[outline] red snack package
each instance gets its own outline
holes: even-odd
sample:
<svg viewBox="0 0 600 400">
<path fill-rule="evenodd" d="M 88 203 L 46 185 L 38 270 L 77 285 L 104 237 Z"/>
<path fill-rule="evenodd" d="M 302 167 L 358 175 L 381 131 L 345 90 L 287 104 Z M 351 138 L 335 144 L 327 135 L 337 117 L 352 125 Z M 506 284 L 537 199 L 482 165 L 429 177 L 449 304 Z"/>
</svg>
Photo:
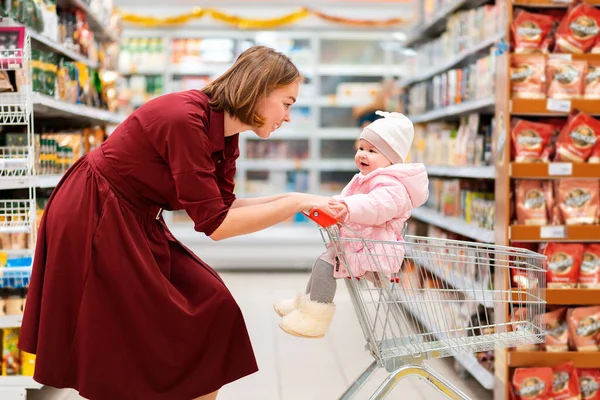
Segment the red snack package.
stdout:
<svg viewBox="0 0 600 400">
<path fill-rule="evenodd" d="M 587 69 L 587 63 L 584 61 L 573 61 L 553 58 L 548 60 L 547 69 L 547 75 L 546 79 L 548 90 L 548 97 L 558 99 L 572 99 L 582 97 L 585 86 L 585 80 Z"/>
<path fill-rule="evenodd" d="M 569 329 L 569 334 L 572 342 L 577 351 L 582 352 L 595 352 L 599 350 L 598 342 L 600 331 L 600 306 L 593 306 L 591 307 L 584 307 L 572 309 L 569 309 L 567 313 L 567 318 Z"/>
<path fill-rule="evenodd" d="M 574 111 L 569 117 L 567 122 L 561 131 L 557 139 L 556 146 L 556 152 L 558 161 L 576 162 L 585 162 L 589 157 L 600 133 L 600 122 L 588 115 L 578 111 Z"/>
<path fill-rule="evenodd" d="M 518 54 L 525 53 L 541 53 L 548 54 L 550 45 L 550 33 L 554 23 L 554 19 L 550 16 L 532 13 L 522 10 L 516 10 L 513 22 L 511 26 L 512 36 L 514 40 L 514 53 Z"/>
<path fill-rule="evenodd" d="M 548 162 L 549 160 L 546 150 L 555 132 L 555 127 L 552 125 L 527 121 L 515 118 L 512 122 L 512 137 L 514 145 L 516 162 Z"/>
<path fill-rule="evenodd" d="M 598 23 L 600 19 L 600 12 L 590 5 L 581 3 L 569 8 L 567 14 L 560 24 L 556 32 L 556 46 L 555 50 L 559 52 L 581 54 L 590 51 L 594 45 L 599 32 Z"/>
<path fill-rule="evenodd" d="M 591 61 L 588 63 L 585 84 L 584 94 L 584 98 L 589 99 L 600 99 L 600 63 Z"/>
<path fill-rule="evenodd" d="M 568 244 L 552 242 L 547 244 L 543 254 L 547 256 L 546 268 L 547 272 L 547 288 L 576 288 L 583 255 L 584 244 Z"/>
<path fill-rule="evenodd" d="M 546 400 L 551 399 L 551 392 L 553 384 L 553 372 L 551 368 L 546 367 L 542 368 L 517 368 L 514 374 L 512 381 L 516 394 L 521 400 Z"/>
<path fill-rule="evenodd" d="M 535 316 L 533 317 L 528 315 L 527 308 L 523 307 L 519 308 L 515 308 L 511 316 L 511 325 L 512 331 L 521 331 L 526 332 L 529 334 L 533 335 L 536 333 L 531 331 L 532 326 L 531 323 L 532 319 L 539 318 L 539 316 Z M 515 347 L 516 350 L 521 351 L 539 351 L 539 344 L 527 344 L 525 345 L 520 345 Z M 526 277 L 523 275 L 515 275 L 515 277 Z"/>
<path fill-rule="evenodd" d="M 547 225 L 548 221 L 547 215 L 546 202 L 543 187 L 541 181 L 527 180 L 517 180 L 515 183 L 516 192 L 517 218 L 519 224 L 526 225 Z"/>
<path fill-rule="evenodd" d="M 553 383 L 551 397 L 554 400 L 580 400 L 580 384 L 578 375 L 573 362 L 568 362 L 563 364 L 553 367 Z"/>
<path fill-rule="evenodd" d="M 562 308 L 543 314 L 539 316 L 541 325 L 544 327 L 547 333 L 546 336 L 545 350 L 548 352 L 559 352 L 568 351 L 568 325 L 566 320 L 567 308 Z"/>
<path fill-rule="evenodd" d="M 557 182 L 557 201 L 559 205 L 563 221 L 568 225 L 594 224 L 598 215 L 599 201 L 599 180 L 577 179 L 564 179 Z"/>
<path fill-rule="evenodd" d="M 544 56 L 534 55 L 513 55 L 511 59 L 510 77 L 511 85 L 512 98 L 545 98 L 546 94 L 544 81 L 545 81 L 546 60 Z"/>
<path fill-rule="evenodd" d="M 593 148 L 590 156 L 588 159 L 588 163 L 600 163 L 600 141 L 597 141 Z"/>
<path fill-rule="evenodd" d="M 579 382 L 581 397 L 582 400 L 600 400 L 600 370 L 596 369 L 579 369 L 578 367 L 577 372 Z"/>
<path fill-rule="evenodd" d="M 579 288 L 593 288 L 597 289 L 600 288 L 600 244 L 585 244 L 579 278 Z"/>
</svg>

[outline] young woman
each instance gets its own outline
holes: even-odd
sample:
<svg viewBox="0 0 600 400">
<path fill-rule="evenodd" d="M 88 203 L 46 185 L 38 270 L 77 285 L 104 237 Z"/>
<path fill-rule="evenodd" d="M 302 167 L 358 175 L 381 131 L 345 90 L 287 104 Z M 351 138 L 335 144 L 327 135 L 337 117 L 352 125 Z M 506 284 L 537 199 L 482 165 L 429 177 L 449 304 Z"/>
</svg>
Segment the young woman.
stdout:
<svg viewBox="0 0 600 400">
<path fill-rule="evenodd" d="M 239 156 L 238 132 L 252 130 L 264 140 L 290 118 L 290 108 L 296 100 L 301 76 L 289 58 L 268 48 L 258 46 L 245 51 L 226 73 L 203 89 L 165 95 L 145 104 L 125 120 L 102 146 L 79 160 L 66 174 L 50 198 L 40 226 L 27 305 L 21 329 L 20 349 L 37 355 L 34 380 L 49 386 L 75 389 L 88 399 L 124 399 L 169 400 L 214 399 L 222 386 L 258 370 L 241 311 L 217 273 L 174 238 L 161 217 L 162 210 L 185 209 L 195 223 L 195 229 L 217 241 L 267 228 L 311 207 L 326 207 L 330 198 L 305 194 L 294 194 L 239 200 L 233 193 L 236 160 Z"/>
</svg>

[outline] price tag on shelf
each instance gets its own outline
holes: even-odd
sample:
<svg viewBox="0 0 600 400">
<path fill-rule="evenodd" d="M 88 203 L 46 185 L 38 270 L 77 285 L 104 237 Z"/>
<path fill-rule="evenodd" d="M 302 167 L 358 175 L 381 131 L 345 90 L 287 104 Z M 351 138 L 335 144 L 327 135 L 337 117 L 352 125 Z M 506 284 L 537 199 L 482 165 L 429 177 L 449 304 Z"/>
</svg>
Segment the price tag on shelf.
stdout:
<svg viewBox="0 0 600 400">
<path fill-rule="evenodd" d="M 571 61 L 572 59 L 572 54 L 568 53 L 552 53 L 548 55 L 549 60 L 550 59 L 558 59 L 562 60 Z M 561 3 L 570 3 L 570 1 L 566 1 Z M 562 2 L 560 1 L 555 1 L 556 3 L 560 3 Z"/>
<path fill-rule="evenodd" d="M 548 175 L 553 176 L 568 176 L 572 175 L 572 171 L 573 165 L 572 163 L 566 163 L 558 162 L 556 163 L 549 163 L 548 166 Z"/>
<path fill-rule="evenodd" d="M 563 239 L 567 237 L 567 233 L 566 226 L 542 226 L 540 229 L 540 239 Z"/>
<path fill-rule="evenodd" d="M 569 100 L 551 99 L 547 99 L 547 105 L 546 107 L 548 111 L 566 113 L 570 112 L 571 108 L 571 101 Z"/>
<path fill-rule="evenodd" d="M 553 0 L 554 3 L 561 4 L 571 4 L 572 2 L 572 0 Z"/>
</svg>

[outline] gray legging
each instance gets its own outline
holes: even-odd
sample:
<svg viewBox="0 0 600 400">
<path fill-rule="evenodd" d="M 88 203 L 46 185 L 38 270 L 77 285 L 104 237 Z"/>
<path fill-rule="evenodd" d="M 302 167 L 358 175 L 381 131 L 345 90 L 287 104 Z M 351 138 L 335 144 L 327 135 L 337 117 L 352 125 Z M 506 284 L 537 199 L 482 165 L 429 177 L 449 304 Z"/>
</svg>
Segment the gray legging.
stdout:
<svg viewBox="0 0 600 400">
<path fill-rule="evenodd" d="M 314 266 L 306 288 L 306 294 L 310 294 L 310 300 L 322 303 L 332 303 L 334 298 L 337 286 L 336 280 L 333 276 L 334 266 L 320 259 L 318 259 Z"/>
</svg>

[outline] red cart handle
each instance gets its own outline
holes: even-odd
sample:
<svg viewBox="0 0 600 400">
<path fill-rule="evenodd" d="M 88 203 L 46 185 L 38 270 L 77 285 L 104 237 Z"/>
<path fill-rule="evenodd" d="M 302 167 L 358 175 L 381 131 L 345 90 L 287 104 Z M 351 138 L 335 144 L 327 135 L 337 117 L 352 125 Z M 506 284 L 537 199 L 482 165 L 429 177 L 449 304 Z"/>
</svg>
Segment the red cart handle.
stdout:
<svg viewBox="0 0 600 400">
<path fill-rule="evenodd" d="M 318 208 L 312 208 L 307 212 L 303 211 L 303 215 L 304 214 L 323 228 L 327 228 L 337 224 L 338 220 L 326 212 Z"/>
</svg>

